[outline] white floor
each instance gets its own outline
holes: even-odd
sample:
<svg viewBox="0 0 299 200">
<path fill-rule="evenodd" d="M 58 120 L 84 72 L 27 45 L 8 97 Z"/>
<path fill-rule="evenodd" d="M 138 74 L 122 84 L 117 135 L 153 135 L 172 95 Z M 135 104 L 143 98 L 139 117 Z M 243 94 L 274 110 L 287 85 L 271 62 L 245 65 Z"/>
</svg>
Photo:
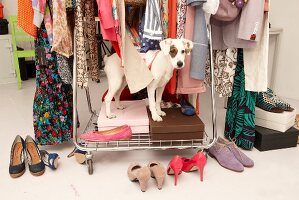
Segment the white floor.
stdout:
<svg viewBox="0 0 299 200">
<path fill-rule="evenodd" d="M 261 200 L 294 200 L 299 198 L 298 192 L 299 186 L 299 147 L 295 148 L 264 152 L 262 153 L 255 149 L 245 153 L 255 161 L 255 167 L 246 170 L 242 173 L 237 173 L 221 168 L 214 159 L 209 158 L 204 172 L 204 182 L 200 182 L 198 173 L 180 174 L 178 186 L 174 186 L 172 177 L 167 176 L 165 184 L 161 192 L 156 188 L 153 180 L 150 180 L 148 191 L 143 194 L 139 189 L 137 184 L 129 181 L 125 172 L 130 162 L 135 161 L 145 164 L 151 160 L 159 160 L 166 166 L 173 155 L 177 154 L 191 157 L 195 151 L 142 151 L 128 152 L 96 153 L 94 157 L 94 172 L 92 176 L 88 175 L 86 166 L 77 164 L 74 158 L 67 158 L 68 153 L 74 148 L 69 144 L 46 148 L 50 151 L 59 153 L 61 158 L 59 168 L 56 172 L 48 169 L 42 177 L 33 177 L 28 171 L 21 177 L 17 179 L 11 179 L 8 173 L 8 169 L 11 143 L 18 133 L 24 137 L 28 134 L 33 136 L 32 117 L 32 105 L 35 88 L 35 80 L 24 81 L 23 90 L 17 90 L 17 85 L 0 85 L 0 145 L 1 149 L 0 160 L 0 192 L 1 199 L 43 200 L 64 199 L 111 199 L 115 200 L 128 199 L 136 200 L 157 199 L 200 199 Z M 201 114 L 209 133 L 211 129 L 211 113 L 209 95 L 204 93 L 201 98 Z M 96 109 L 99 109 L 101 96 L 106 86 L 105 81 L 98 85 L 92 84 L 91 89 L 92 99 Z M 82 91 L 80 91 L 79 100 L 79 110 L 81 125 L 85 124 L 88 117 L 87 105 Z M 222 100 L 217 99 L 218 115 L 218 134 L 223 136 L 225 113 Z M 290 100 L 293 104 L 299 111 L 299 104 Z"/>
</svg>

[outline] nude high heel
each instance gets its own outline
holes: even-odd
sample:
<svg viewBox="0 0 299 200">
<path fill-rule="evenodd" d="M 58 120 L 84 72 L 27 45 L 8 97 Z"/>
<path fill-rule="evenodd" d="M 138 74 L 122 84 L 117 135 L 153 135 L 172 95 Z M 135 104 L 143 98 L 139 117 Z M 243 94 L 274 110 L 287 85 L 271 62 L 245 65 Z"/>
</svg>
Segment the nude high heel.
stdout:
<svg viewBox="0 0 299 200">
<path fill-rule="evenodd" d="M 164 167 L 161 163 L 156 161 L 153 161 L 149 163 L 148 166 L 151 172 L 151 177 L 155 179 L 156 179 L 157 186 L 159 190 L 161 190 L 163 185 L 166 173 L 166 171 Z"/>
<path fill-rule="evenodd" d="M 151 176 L 151 172 L 149 168 L 147 166 L 143 167 L 137 163 L 132 163 L 129 167 L 127 172 L 129 177 L 130 181 L 138 181 L 140 185 L 140 188 L 142 192 L 145 192 L 147 188 L 148 182 Z"/>
</svg>

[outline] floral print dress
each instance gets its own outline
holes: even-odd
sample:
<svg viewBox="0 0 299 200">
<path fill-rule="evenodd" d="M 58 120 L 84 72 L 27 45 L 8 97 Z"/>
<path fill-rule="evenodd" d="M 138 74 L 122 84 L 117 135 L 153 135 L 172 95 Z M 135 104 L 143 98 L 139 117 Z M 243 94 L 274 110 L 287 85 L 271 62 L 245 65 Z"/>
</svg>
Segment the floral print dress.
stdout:
<svg viewBox="0 0 299 200">
<path fill-rule="evenodd" d="M 48 36 L 44 24 L 42 23 L 41 27 L 38 31 L 38 36 L 35 42 L 36 52 L 36 91 L 33 106 L 33 122 L 36 142 L 41 145 L 52 145 L 62 143 L 66 141 L 71 141 L 72 133 L 72 90 L 71 85 L 64 84 L 58 74 L 58 70 L 56 54 L 54 52 L 50 52 L 51 46 L 49 43 Z M 44 60 L 41 64 L 39 57 L 44 54 Z"/>
</svg>

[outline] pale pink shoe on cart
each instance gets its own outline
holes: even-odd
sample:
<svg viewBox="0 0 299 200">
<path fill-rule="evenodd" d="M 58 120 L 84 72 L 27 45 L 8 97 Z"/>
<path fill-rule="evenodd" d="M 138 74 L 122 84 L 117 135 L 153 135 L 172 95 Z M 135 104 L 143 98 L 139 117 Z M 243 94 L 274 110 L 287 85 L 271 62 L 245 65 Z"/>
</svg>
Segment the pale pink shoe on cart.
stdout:
<svg viewBox="0 0 299 200">
<path fill-rule="evenodd" d="M 84 134 L 80 135 L 80 139 L 87 141 L 95 142 L 100 141 L 104 141 L 123 140 L 127 140 L 131 139 L 132 135 L 132 131 L 130 127 L 128 125 L 124 125 L 119 127 L 104 131 L 94 131 L 88 132 Z"/>
</svg>

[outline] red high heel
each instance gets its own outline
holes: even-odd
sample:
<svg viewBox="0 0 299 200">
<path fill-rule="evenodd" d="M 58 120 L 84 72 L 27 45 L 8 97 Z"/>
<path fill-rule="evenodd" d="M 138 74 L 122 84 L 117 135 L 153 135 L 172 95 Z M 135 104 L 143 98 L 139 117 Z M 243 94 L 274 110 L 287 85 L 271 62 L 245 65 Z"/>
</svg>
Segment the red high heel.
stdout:
<svg viewBox="0 0 299 200">
<path fill-rule="evenodd" d="M 170 161 L 170 162 L 168 166 L 167 173 L 169 175 L 174 175 L 175 181 L 175 187 L 177 184 L 179 174 L 181 174 L 184 161 L 185 160 L 181 157 L 177 155 Z"/>
<path fill-rule="evenodd" d="M 184 159 L 184 164 L 182 170 L 185 172 L 189 172 L 198 170 L 200 174 L 200 180 L 203 181 L 203 175 L 204 169 L 206 162 L 207 159 L 204 153 L 202 152 L 198 152 L 198 153 L 194 155 L 191 159 Z"/>
</svg>

